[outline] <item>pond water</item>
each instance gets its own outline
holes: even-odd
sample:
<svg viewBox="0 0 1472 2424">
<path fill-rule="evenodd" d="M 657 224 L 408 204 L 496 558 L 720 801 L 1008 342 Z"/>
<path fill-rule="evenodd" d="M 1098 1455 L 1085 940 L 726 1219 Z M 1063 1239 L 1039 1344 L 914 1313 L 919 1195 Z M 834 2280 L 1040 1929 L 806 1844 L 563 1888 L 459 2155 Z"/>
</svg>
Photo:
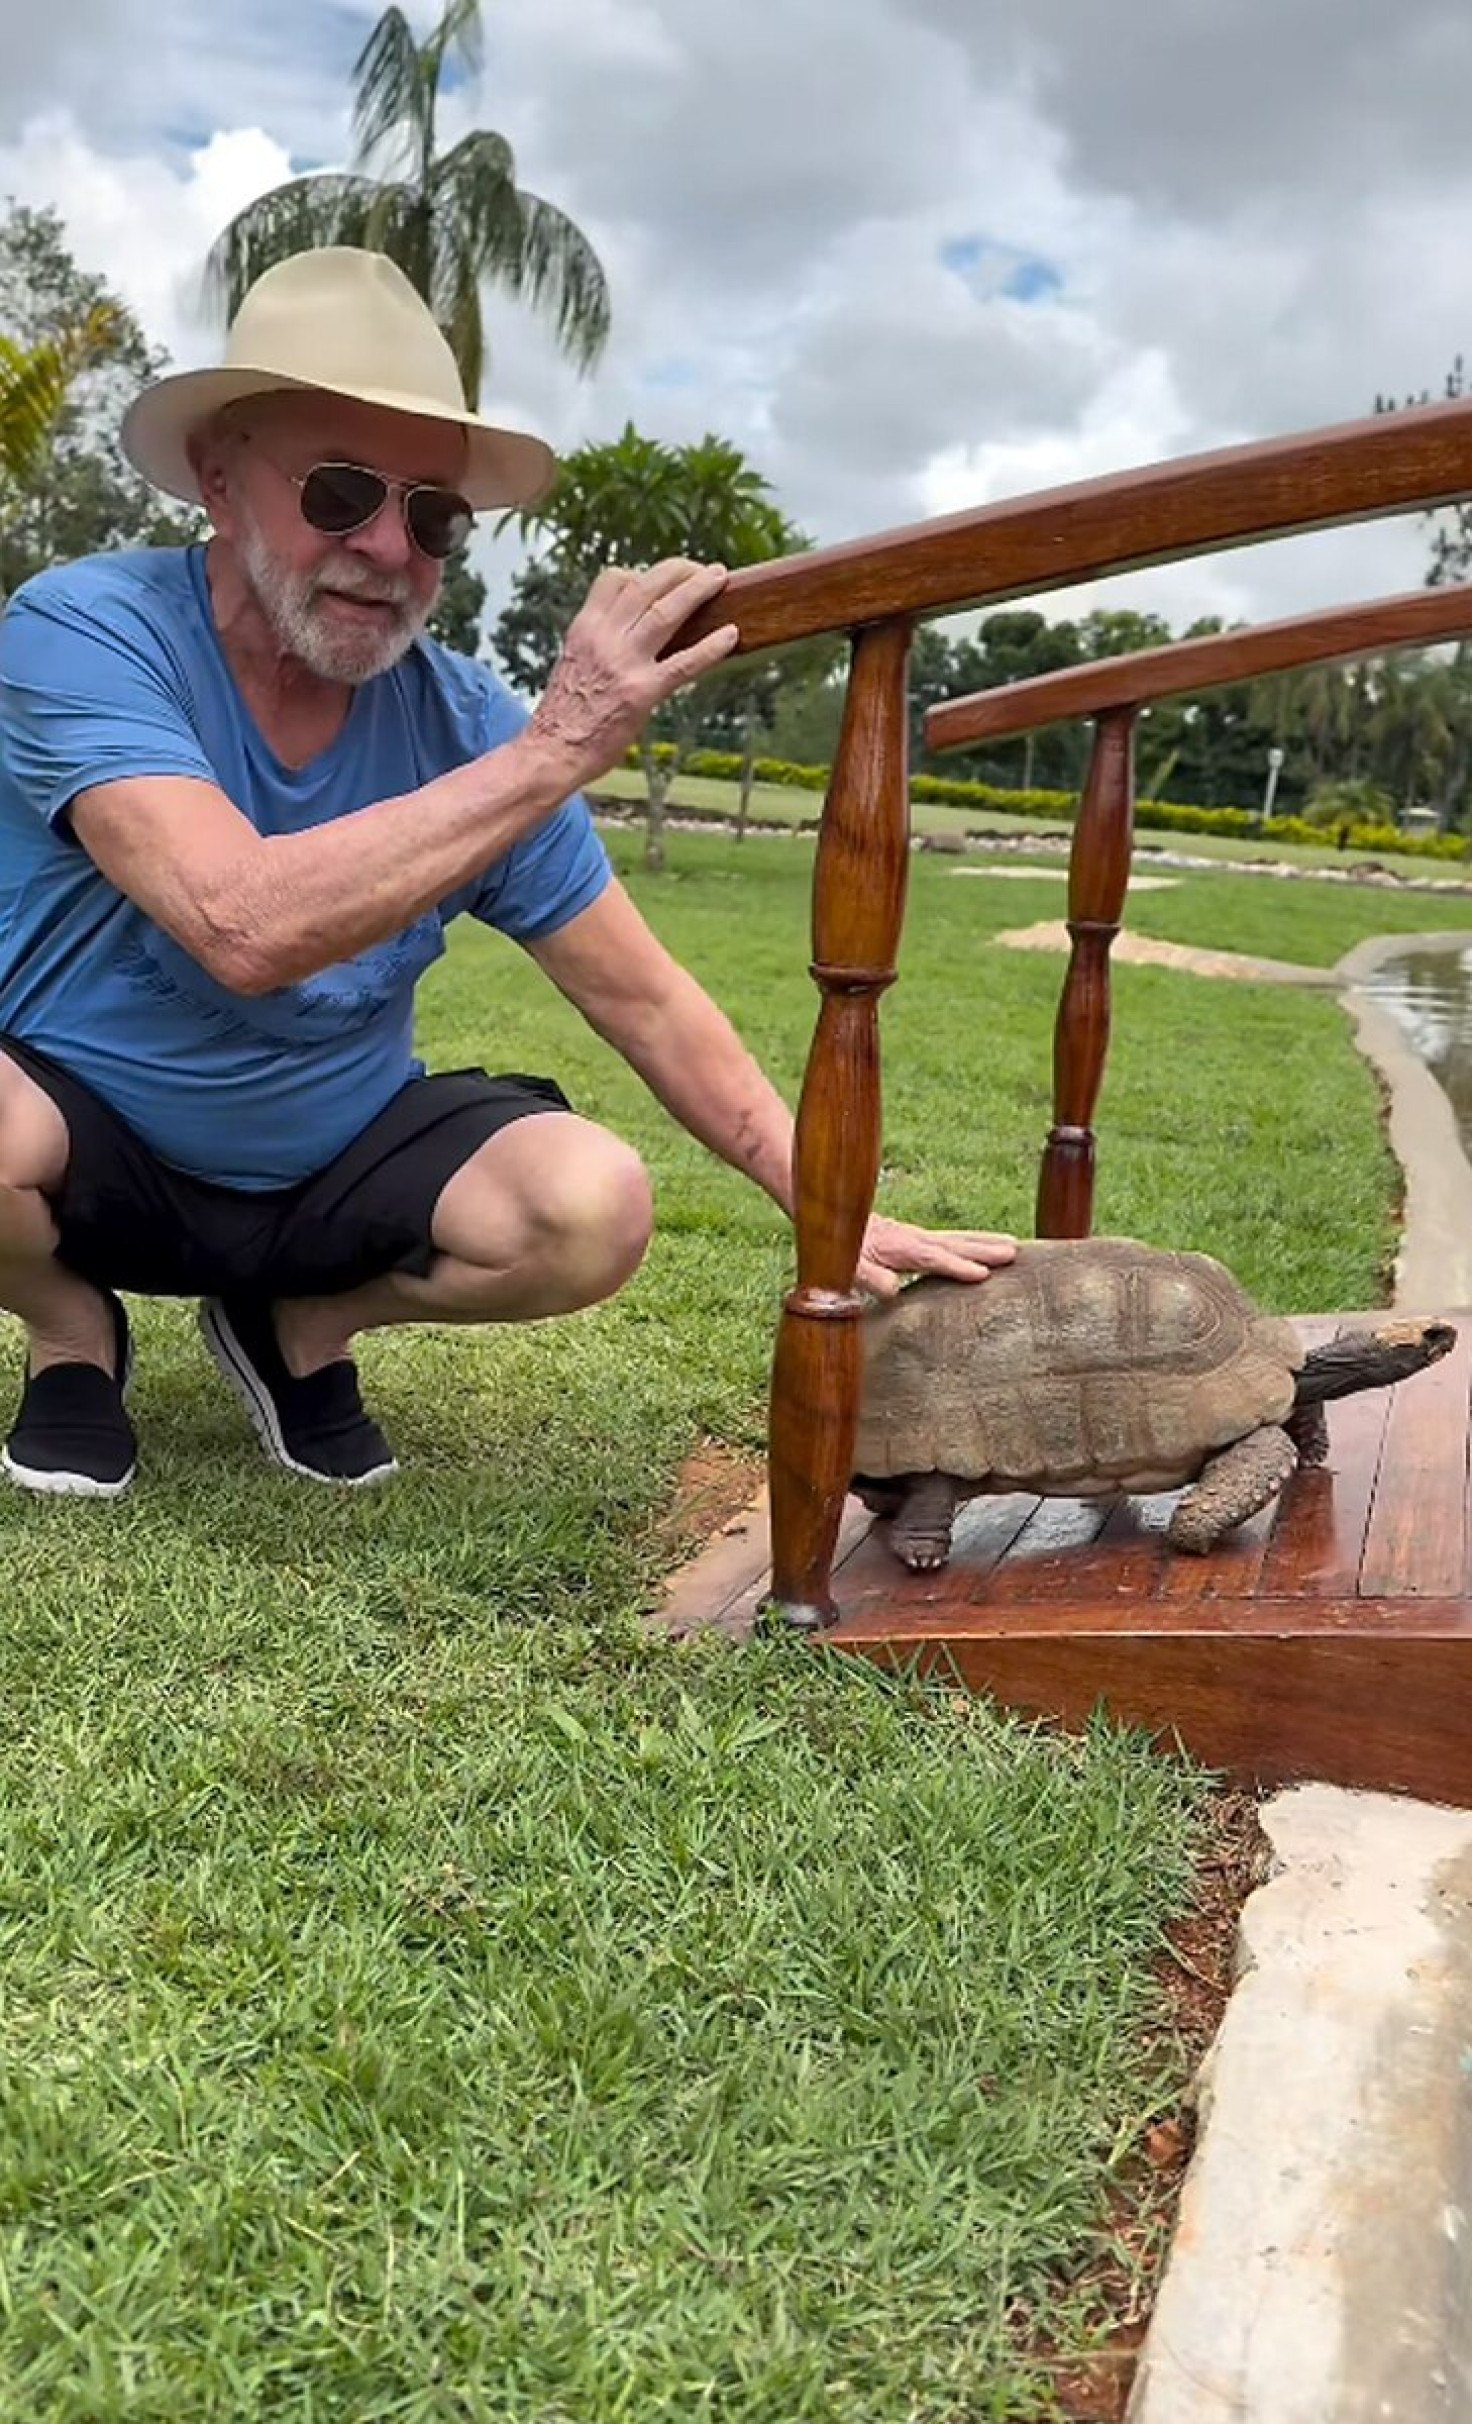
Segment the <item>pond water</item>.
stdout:
<svg viewBox="0 0 1472 2424">
<path fill-rule="evenodd" d="M 1405 1029 L 1416 1052 L 1444 1088 L 1455 1112 L 1465 1151 L 1472 1160 L 1472 942 L 1460 947 L 1441 945 L 1408 948 L 1356 982 L 1359 989 L 1373 996 Z"/>
</svg>

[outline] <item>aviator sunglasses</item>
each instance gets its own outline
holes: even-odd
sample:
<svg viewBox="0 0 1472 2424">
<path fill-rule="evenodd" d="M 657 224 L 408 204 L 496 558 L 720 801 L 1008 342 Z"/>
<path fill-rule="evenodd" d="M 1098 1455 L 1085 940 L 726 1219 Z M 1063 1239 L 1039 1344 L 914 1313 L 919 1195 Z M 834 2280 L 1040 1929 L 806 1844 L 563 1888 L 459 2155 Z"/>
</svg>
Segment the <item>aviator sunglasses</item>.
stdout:
<svg viewBox="0 0 1472 2424">
<path fill-rule="evenodd" d="M 304 477 L 283 473 L 299 491 L 300 511 L 310 526 L 326 535 L 343 536 L 369 525 L 392 494 L 402 499 L 404 517 L 411 540 L 421 553 L 437 562 L 444 562 L 466 542 L 474 523 L 474 513 L 466 499 L 457 492 L 430 484 L 395 481 L 364 467 L 332 461 L 315 465 Z"/>
</svg>

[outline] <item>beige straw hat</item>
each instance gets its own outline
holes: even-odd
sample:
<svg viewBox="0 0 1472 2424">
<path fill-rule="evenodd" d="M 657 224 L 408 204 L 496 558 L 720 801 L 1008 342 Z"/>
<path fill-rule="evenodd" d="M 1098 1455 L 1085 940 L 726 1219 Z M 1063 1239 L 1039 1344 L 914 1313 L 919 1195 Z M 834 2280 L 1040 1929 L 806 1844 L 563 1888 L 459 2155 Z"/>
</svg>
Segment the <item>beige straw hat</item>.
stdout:
<svg viewBox="0 0 1472 2424">
<path fill-rule="evenodd" d="M 187 443 L 215 411 L 232 400 L 276 390 L 303 389 L 343 396 L 393 411 L 455 422 L 468 433 L 468 460 L 459 485 L 473 507 L 527 505 L 547 493 L 556 471 L 555 456 L 541 440 L 487 422 L 467 409 L 456 360 L 423 301 L 398 267 L 384 254 L 347 247 L 326 247 L 296 255 L 264 273 L 249 289 L 228 332 L 223 366 L 170 376 L 139 393 L 123 420 L 120 436 L 126 458 L 151 484 L 178 498 L 199 502 L 199 490 Z"/>
</svg>

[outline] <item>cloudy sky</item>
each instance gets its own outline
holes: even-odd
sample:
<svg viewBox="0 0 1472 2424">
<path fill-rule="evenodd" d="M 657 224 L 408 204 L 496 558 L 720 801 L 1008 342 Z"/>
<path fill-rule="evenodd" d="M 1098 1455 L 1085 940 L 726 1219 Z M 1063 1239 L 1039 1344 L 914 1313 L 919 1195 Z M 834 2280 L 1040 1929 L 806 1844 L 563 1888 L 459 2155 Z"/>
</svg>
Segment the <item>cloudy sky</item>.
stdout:
<svg viewBox="0 0 1472 2424">
<path fill-rule="evenodd" d="M 1139 462 L 1359 416 L 1380 392 L 1434 391 L 1472 334 L 1471 8 L 1466 0 L 1229 0 L 633 0 L 485 0 L 486 65 L 478 86 L 456 92 L 446 131 L 486 123 L 513 140 L 522 182 L 568 209 L 599 246 L 614 288 L 614 337 L 598 373 L 579 381 L 517 307 L 491 301 L 492 372 L 482 401 L 565 445 L 615 435 L 625 420 L 676 442 L 713 429 L 741 444 L 794 518 L 824 542 Z M 0 0 L 0 194 L 58 207 L 83 264 L 106 274 L 183 367 L 212 359 L 219 337 L 197 310 L 198 264 L 230 213 L 290 172 L 347 158 L 347 78 L 377 0 Z M 1178 625 L 1205 611 L 1257 619 L 1420 582 L 1426 538 L 1412 521 L 1318 536 L 1134 576 L 1088 596 L 1155 607 Z"/>
</svg>

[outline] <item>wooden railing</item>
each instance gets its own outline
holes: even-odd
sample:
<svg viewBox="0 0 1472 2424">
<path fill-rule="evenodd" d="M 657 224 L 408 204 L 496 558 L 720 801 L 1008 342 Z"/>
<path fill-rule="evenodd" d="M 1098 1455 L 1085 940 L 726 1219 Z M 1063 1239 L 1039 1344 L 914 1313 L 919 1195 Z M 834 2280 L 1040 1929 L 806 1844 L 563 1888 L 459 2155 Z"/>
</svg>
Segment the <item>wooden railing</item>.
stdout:
<svg viewBox="0 0 1472 2424">
<path fill-rule="evenodd" d="M 797 1284 L 785 1302 L 774 1364 L 770 1435 L 773 1616 L 794 1629 L 813 1632 L 834 1620 L 830 1572 L 851 1466 L 860 1390 L 862 1300 L 853 1279 L 877 1178 L 882 1127 L 877 998 L 893 978 L 903 910 L 908 841 L 906 656 L 915 617 L 1067 586 L 1090 578 L 1267 537 L 1446 503 L 1472 492 L 1472 403 L 1455 403 L 1187 459 L 1009 502 L 733 574 L 717 602 L 685 626 L 674 646 L 734 620 L 740 653 L 839 630 L 855 634 L 843 728 L 819 834 L 814 884 L 813 969 L 822 1003 L 799 1106 L 794 1166 Z M 1081 868 L 1069 912 L 1080 931 L 1066 995 L 1066 1119 L 1057 1120 L 1055 1217 L 1078 1221 L 1092 1172 L 1091 1120 L 1108 1028 L 1107 956 L 1123 903 L 1129 863 L 1129 708 L 1106 712 L 1088 809 L 1089 831 L 1102 834 L 1098 867 Z"/>
<path fill-rule="evenodd" d="M 1025 732 L 1088 714 L 1098 718 L 1070 856 L 1067 920 L 1072 949 L 1055 1031 L 1053 1123 L 1044 1150 L 1036 1208 L 1037 1234 L 1055 1237 L 1086 1236 L 1092 1221 L 1095 1157 L 1094 1115 L 1107 1057 L 1110 1023 L 1109 953 L 1121 920 L 1129 872 L 1134 807 L 1133 734 L 1139 710 L 1150 701 L 1219 687 L 1314 663 L 1340 661 L 1397 648 L 1457 640 L 1472 632 L 1472 586 L 1446 586 L 1188 641 L 1071 668 L 945 702 L 926 714 L 926 747 L 938 751 Z"/>
</svg>

